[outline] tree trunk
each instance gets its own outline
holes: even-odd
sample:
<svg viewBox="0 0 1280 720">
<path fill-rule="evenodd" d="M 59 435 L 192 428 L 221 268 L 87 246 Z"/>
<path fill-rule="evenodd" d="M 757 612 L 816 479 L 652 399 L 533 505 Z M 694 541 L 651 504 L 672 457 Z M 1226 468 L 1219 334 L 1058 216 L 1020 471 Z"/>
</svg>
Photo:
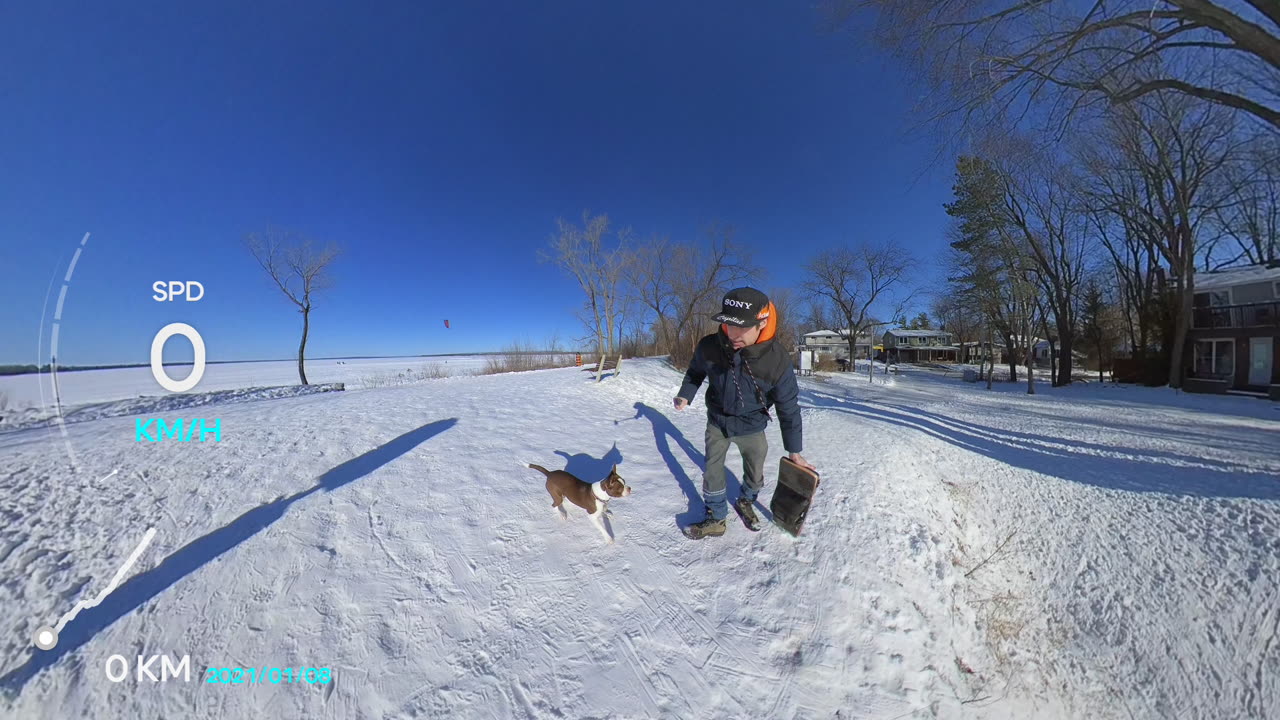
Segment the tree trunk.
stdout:
<svg viewBox="0 0 1280 720">
<path fill-rule="evenodd" d="M 1048 321 L 1042 312 L 1041 319 L 1041 329 L 1045 336 L 1045 340 L 1049 355 L 1051 386 L 1057 386 L 1058 380 L 1057 370 L 1058 364 L 1058 357 L 1056 343 L 1052 337 L 1048 327 Z"/>
<path fill-rule="evenodd" d="M 302 335 L 298 353 L 298 369 L 300 380 L 302 385 L 309 385 L 305 373 L 304 364 L 305 350 L 309 329 L 309 306 L 305 306 L 302 311 L 304 322 Z"/>
<path fill-rule="evenodd" d="M 1030 310 L 1027 309 L 1023 325 L 1024 349 L 1024 358 L 1027 374 L 1027 394 L 1035 394 L 1034 385 L 1034 344 L 1031 339 L 1030 332 L 1032 325 L 1029 316 Z"/>
<path fill-rule="evenodd" d="M 1063 334 L 1060 329 L 1059 365 L 1058 369 L 1059 375 L 1059 386 L 1065 386 L 1071 384 L 1072 380 L 1073 366 L 1072 352 L 1073 352 L 1074 339 L 1070 333 Z"/>
<path fill-rule="evenodd" d="M 1073 318 L 1066 318 L 1058 322 L 1058 332 L 1060 344 L 1059 348 L 1058 379 L 1058 385 L 1063 386 L 1071 384 L 1074 367 L 1072 354 L 1074 346 L 1074 329 L 1071 325 Z"/>
<path fill-rule="evenodd" d="M 990 355 L 990 360 L 989 367 L 986 379 L 987 385 L 987 389 L 991 391 L 994 372 L 995 361 L 994 352 L 993 334 L 989 326 L 988 331 L 988 339 Z"/>
<path fill-rule="evenodd" d="M 1009 366 L 1010 375 L 1009 382 L 1017 382 L 1017 364 L 1018 360 L 1017 355 L 1018 348 L 1014 347 L 1012 333 L 1004 335 L 1005 346 L 1008 353 L 1007 361 Z"/>
<path fill-rule="evenodd" d="M 605 321 L 606 323 L 607 355 L 611 356 L 614 354 L 615 324 L 613 309 L 614 301 L 611 297 L 606 300 L 606 314 Z"/>
<path fill-rule="evenodd" d="M 1097 349 L 1099 381 L 1100 385 L 1104 382 L 1103 377 L 1103 343 L 1101 339 L 1101 333 L 1097 344 Z"/>
<path fill-rule="evenodd" d="M 1175 332 L 1169 362 L 1169 387 L 1180 388 L 1182 384 L 1184 354 L 1191 316 L 1193 312 L 1193 284 L 1191 263 L 1187 262 L 1182 270 L 1179 283 L 1180 287 L 1179 309 L 1175 325 Z M 1180 280 L 1185 277 L 1185 284 Z"/>
<path fill-rule="evenodd" d="M 1034 359 L 1033 346 L 1029 345 L 1025 351 L 1027 379 L 1027 394 L 1035 394 L 1034 385 Z"/>
</svg>

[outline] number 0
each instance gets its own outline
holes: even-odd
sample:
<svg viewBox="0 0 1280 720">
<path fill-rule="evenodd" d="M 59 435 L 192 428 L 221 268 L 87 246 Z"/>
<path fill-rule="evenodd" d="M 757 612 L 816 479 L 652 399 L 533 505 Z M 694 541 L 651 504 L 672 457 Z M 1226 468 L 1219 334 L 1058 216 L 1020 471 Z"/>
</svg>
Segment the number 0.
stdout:
<svg viewBox="0 0 1280 720">
<path fill-rule="evenodd" d="M 164 388 L 172 392 L 184 392 L 196 386 L 202 378 L 205 369 L 206 353 L 204 341 L 196 329 L 184 323 L 171 323 L 160 330 L 153 340 L 150 356 L 151 370 L 156 381 Z M 188 377 L 180 381 L 176 381 L 169 377 L 163 368 L 162 355 L 165 342 L 174 335 L 183 335 L 192 343 L 194 354 L 193 368 Z"/>
</svg>

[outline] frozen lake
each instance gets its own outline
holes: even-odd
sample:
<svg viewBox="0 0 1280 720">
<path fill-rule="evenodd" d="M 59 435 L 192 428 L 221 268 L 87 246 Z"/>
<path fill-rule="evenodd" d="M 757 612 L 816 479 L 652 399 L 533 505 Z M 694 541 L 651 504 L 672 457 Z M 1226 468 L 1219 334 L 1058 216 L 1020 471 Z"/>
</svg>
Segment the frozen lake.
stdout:
<svg viewBox="0 0 1280 720">
<path fill-rule="evenodd" d="M 491 355 L 452 355 L 431 357 L 415 356 L 372 358 L 345 358 L 308 360 L 305 366 L 309 383 L 344 382 L 352 389 L 374 384 L 400 373 L 419 373 L 437 368 L 449 376 L 470 375 L 483 369 Z M 154 379 L 149 366 L 117 369 L 59 372 L 57 377 L 63 405 L 67 407 L 168 393 Z M 203 378 L 193 392 L 200 392 L 269 386 L 294 385 L 299 383 L 296 360 L 207 363 Z M 10 408 L 20 409 L 51 405 L 53 401 L 52 379 L 48 373 L 0 377 L 0 391 L 5 397 Z M 192 369 L 190 364 L 166 364 L 166 371 L 175 380 L 187 377 Z M 572 363 L 573 355 L 563 353 L 567 365 Z"/>
</svg>

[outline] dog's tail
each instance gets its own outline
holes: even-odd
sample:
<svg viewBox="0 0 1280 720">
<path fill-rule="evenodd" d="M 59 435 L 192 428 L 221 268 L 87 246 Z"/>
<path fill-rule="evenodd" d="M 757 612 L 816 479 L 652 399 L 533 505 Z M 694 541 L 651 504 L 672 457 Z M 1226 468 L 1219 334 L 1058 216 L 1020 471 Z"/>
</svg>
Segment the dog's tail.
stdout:
<svg viewBox="0 0 1280 720">
<path fill-rule="evenodd" d="M 536 464 L 528 464 L 527 467 L 537 470 L 541 472 L 545 475 L 549 476 L 550 472 L 543 467 Z"/>
</svg>

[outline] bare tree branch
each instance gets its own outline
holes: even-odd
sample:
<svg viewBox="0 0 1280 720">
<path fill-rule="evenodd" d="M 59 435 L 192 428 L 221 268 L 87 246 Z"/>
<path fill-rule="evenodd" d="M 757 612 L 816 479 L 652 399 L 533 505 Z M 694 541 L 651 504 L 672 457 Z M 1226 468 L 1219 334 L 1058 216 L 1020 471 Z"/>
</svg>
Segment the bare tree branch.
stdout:
<svg viewBox="0 0 1280 720">
<path fill-rule="evenodd" d="M 281 292 L 298 307 L 303 316 L 303 328 L 297 356 L 300 381 L 304 386 L 308 384 L 305 372 L 305 350 L 309 332 L 309 316 L 312 309 L 312 296 L 333 286 L 332 279 L 328 272 L 329 265 L 341 254 L 339 249 L 334 243 L 318 249 L 309 238 L 288 230 L 270 228 L 264 232 L 248 234 L 245 239 L 247 249 Z"/>
</svg>

